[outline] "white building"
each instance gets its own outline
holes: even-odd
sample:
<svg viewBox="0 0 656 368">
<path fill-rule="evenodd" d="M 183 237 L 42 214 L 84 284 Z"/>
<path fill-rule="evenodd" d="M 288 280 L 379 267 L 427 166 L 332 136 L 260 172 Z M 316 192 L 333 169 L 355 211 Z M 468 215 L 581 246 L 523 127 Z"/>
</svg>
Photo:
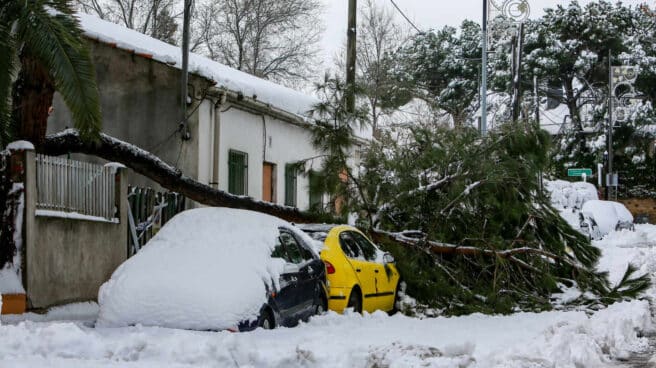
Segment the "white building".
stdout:
<svg viewBox="0 0 656 368">
<path fill-rule="evenodd" d="M 306 209 L 310 206 L 310 199 L 320 201 L 322 195 L 308 191 L 312 168 L 319 168 L 321 153 L 312 146 L 310 131 L 311 122 L 304 117 L 318 101 L 311 96 L 233 69 L 199 55 L 191 54 L 189 61 L 190 78 L 189 91 L 192 100 L 188 107 L 190 140 L 182 140 L 178 127 L 181 121 L 180 86 L 181 49 L 124 27 L 87 15 L 79 14 L 81 25 L 91 45 L 101 97 L 103 113 L 103 132 L 141 147 L 180 169 L 182 173 L 201 182 L 235 194 Z M 56 132 L 70 125 L 70 116 L 62 101 L 56 96 L 54 111 L 49 122 L 49 133 Z M 155 183 L 132 172 L 129 180 L 132 185 L 158 187 Z M 293 172 L 290 165 L 306 160 L 306 172 Z M 363 131 L 359 134 L 366 139 L 371 136 L 371 131 Z"/>
</svg>

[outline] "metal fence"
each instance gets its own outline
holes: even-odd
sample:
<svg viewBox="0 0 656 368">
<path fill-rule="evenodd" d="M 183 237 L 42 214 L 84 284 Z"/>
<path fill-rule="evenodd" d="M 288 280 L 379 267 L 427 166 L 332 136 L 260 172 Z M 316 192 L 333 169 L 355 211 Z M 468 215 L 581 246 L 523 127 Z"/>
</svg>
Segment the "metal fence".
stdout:
<svg viewBox="0 0 656 368">
<path fill-rule="evenodd" d="M 130 207 L 129 212 L 129 233 L 130 255 L 134 254 L 154 236 L 160 228 L 174 216 L 186 208 L 186 198 L 179 193 L 169 192 L 157 192 L 151 188 L 129 187 L 128 192 L 128 199 Z"/>
<path fill-rule="evenodd" d="M 115 172 L 113 168 L 91 163 L 43 155 L 37 155 L 36 160 L 37 184 L 37 198 L 36 205 L 37 209 L 64 212 L 73 212 L 85 215 L 105 218 L 111 220 L 117 217 L 115 178 Z"/>
</svg>

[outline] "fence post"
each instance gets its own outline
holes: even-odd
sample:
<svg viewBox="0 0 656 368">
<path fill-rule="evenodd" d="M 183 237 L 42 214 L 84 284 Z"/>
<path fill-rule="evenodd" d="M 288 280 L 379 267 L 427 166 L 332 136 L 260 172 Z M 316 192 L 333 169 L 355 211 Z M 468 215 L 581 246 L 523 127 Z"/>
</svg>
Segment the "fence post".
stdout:
<svg viewBox="0 0 656 368">
<path fill-rule="evenodd" d="M 130 204 L 128 198 L 128 191 L 127 168 L 121 164 L 117 163 L 110 163 L 105 166 L 109 165 L 116 170 L 114 172 L 113 170 L 115 183 L 114 188 L 114 205 L 116 209 L 116 215 L 118 218 L 122 234 L 128 234 L 128 213 Z M 125 247 L 125 254 L 123 255 L 123 259 L 127 259 L 129 252 L 128 247 Z"/>
<path fill-rule="evenodd" d="M 32 245 L 34 241 L 34 221 L 36 198 L 36 167 L 34 147 L 28 142 L 20 141 L 9 144 L 7 147 L 11 154 L 9 163 L 10 183 L 23 183 L 23 191 L 22 195 L 23 205 L 23 212 L 20 211 L 20 204 L 16 216 L 20 218 L 14 231 L 20 234 L 20 240 L 17 240 L 23 244 L 16 244 L 20 253 L 21 264 L 16 266 L 20 267 L 21 281 L 27 294 L 29 290 L 27 266 L 28 268 L 29 262 L 27 258 Z M 10 313 L 24 313 L 28 302 L 23 294 L 19 299 Z"/>
</svg>

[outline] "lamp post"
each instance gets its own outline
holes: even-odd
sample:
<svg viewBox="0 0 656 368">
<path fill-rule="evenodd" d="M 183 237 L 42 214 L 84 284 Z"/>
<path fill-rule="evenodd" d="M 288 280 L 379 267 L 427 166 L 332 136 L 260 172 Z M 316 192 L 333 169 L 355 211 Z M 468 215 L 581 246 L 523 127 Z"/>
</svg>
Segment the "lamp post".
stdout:
<svg viewBox="0 0 656 368">
<path fill-rule="evenodd" d="M 481 89 L 480 93 L 481 107 L 481 122 L 480 127 L 481 135 L 484 136 L 487 134 L 487 67 L 488 60 L 488 37 L 489 33 L 488 26 L 488 22 L 494 19 L 497 15 L 502 15 L 518 23 L 525 21 L 530 16 L 530 8 L 528 0 L 483 0 L 482 37 L 482 53 L 481 76 Z"/>
</svg>

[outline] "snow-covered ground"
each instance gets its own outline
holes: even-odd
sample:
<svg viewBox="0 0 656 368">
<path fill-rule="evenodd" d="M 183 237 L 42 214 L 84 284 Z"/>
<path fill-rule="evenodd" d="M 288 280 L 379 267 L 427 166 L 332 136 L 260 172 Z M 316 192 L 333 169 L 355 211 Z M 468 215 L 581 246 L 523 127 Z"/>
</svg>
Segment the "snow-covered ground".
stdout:
<svg viewBox="0 0 656 368">
<path fill-rule="evenodd" d="M 115 328 L 94 328 L 92 324 L 98 308 L 92 304 L 78 304 L 56 309 L 43 316 L 31 314 L 20 318 L 3 316 L 0 328 L 0 366 L 23 367 L 45 366 L 52 367 L 376 367 L 533 367 L 601 367 L 613 365 L 615 359 L 624 358 L 648 345 L 642 333 L 654 330 L 648 301 L 634 301 L 616 304 L 590 315 L 580 311 L 563 311 L 539 313 L 519 313 L 508 316 L 487 316 L 478 314 L 460 317 L 414 318 L 398 315 L 390 317 L 383 313 L 362 316 L 353 314 L 343 316 L 332 313 L 318 317 L 295 328 L 281 328 L 270 331 L 258 330 L 249 333 L 203 332 L 138 326 Z M 604 251 L 600 269 L 610 271 L 612 280 L 616 281 L 630 260 L 643 271 L 652 273 L 656 268 L 656 225 L 638 225 L 635 232 L 614 232 L 595 244 Z"/>
<path fill-rule="evenodd" d="M 250 333 L 202 332 L 146 327 L 106 328 L 90 328 L 79 322 L 21 322 L 15 325 L 3 324 L 0 330 L 0 366 L 23 367 L 41 366 L 64 367 L 111 367 L 118 366 L 141 367 L 366 367 L 420 367 L 601 367 L 610 362 L 610 357 L 624 357 L 629 352 L 647 343 L 635 333 L 639 329 L 651 324 L 648 302 L 637 301 L 618 304 L 589 316 L 582 312 L 521 313 L 510 316 L 487 316 L 479 314 L 455 318 L 416 319 L 400 315 L 390 317 L 383 313 L 362 316 L 353 314 L 342 316 L 332 313 L 312 319 L 309 323 L 290 329 L 282 328 L 270 331 L 258 330 Z"/>
<path fill-rule="evenodd" d="M 77 304 L 55 309 L 45 315 L 30 314 L 20 317 L 3 316 L 0 328 L 0 367 L 287 367 L 400 367 L 485 368 L 608 367 L 649 345 L 643 334 L 656 332 L 648 300 L 637 300 L 615 304 L 591 314 L 581 311 L 558 311 L 539 313 L 518 313 L 507 316 L 490 316 L 478 314 L 460 317 L 414 318 L 401 315 L 389 316 L 383 313 L 339 315 L 331 312 L 294 328 L 282 328 L 241 333 L 193 331 L 140 326 L 109 328 L 93 327 L 99 308 L 94 304 Z M 612 232 L 594 244 L 603 251 L 598 269 L 609 272 L 611 282 L 618 282 L 630 261 L 643 273 L 656 274 L 656 225 L 637 225 L 635 231 Z M 656 287 L 647 294 L 656 295 Z"/>
</svg>

